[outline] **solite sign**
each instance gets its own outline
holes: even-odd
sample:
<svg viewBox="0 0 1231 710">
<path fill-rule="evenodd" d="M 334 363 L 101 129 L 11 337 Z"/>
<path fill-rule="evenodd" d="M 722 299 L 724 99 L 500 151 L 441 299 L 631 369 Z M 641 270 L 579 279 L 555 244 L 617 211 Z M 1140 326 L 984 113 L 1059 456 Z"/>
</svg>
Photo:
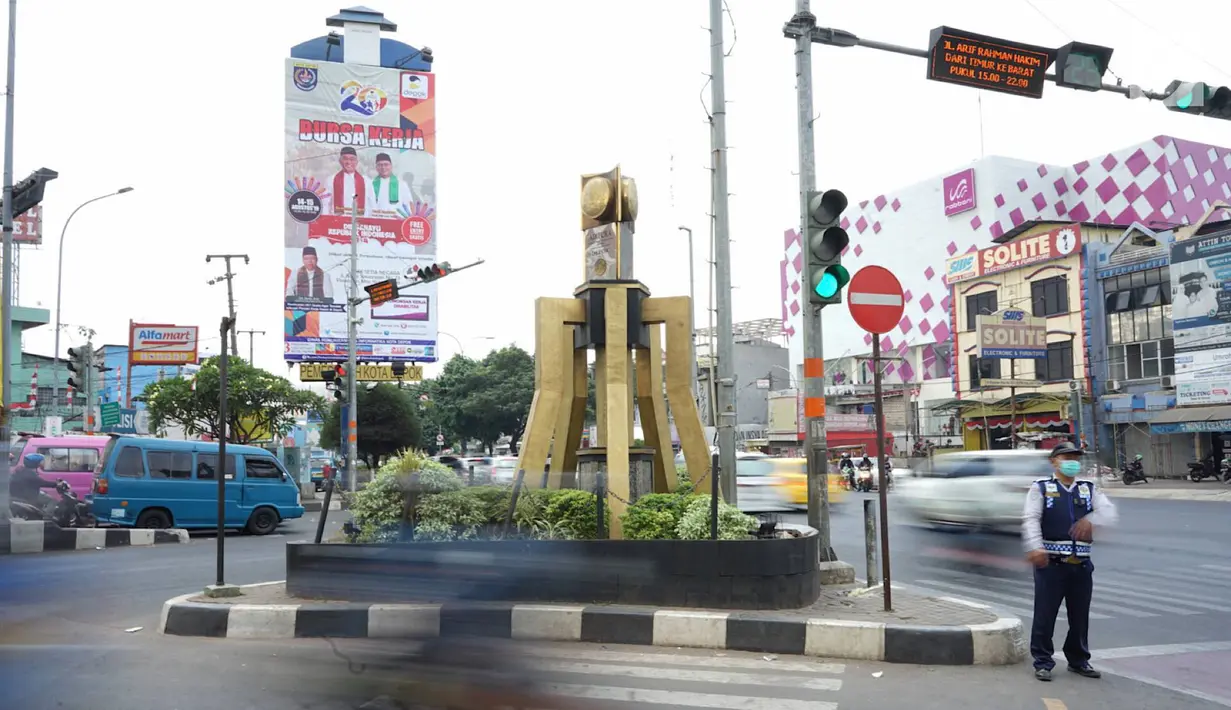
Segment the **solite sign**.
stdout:
<svg viewBox="0 0 1231 710">
<path fill-rule="evenodd" d="M 1081 228 L 1079 224 L 1073 224 L 1019 239 L 946 260 L 946 280 L 950 284 L 1062 258 L 1078 252 L 1081 244 Z"/>
</svg>

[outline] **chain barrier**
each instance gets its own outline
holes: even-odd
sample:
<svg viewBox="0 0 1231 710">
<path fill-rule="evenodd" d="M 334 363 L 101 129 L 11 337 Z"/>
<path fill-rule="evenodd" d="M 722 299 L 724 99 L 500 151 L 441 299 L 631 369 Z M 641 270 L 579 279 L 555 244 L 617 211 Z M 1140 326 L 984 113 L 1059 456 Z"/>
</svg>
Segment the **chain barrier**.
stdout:
<svg viewBox="0 0 1231 710">
<path fill-rule="evenodd" d="M 701 478 L 694 484 L 690 484 L 693 492 L 697 493 L 708 494 L 707 492 L 700 491 L 701 486 L 706 480 L 712 471 L 707 469 Z M 611 491 L 609 486 L 605 488 L 607 497 L 614 499 L 622 503 L 626 506 L 632 506 L 634 503 L 625 499 L 612 491 Z M 687 498 L 681 497 L 680 502 L 672 502 L 672 507 L 684 508 L 687 504 Z"/>
</svg>

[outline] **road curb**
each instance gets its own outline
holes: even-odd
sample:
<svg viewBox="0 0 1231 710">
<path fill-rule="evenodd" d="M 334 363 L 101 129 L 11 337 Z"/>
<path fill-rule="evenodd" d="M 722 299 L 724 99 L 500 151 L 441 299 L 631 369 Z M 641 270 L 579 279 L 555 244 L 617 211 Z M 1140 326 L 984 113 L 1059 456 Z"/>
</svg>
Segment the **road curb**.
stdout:
<svg viewBox="0 0 1231 710">
<path fill-rule="evenodd" d="M 170 543 L 189 543 L 188 531 L 181 529 L 159 530 L 124 528 L 61 528 L 52 522 L 11 520 L 8 525 L 0 525 L 0 555 L 38 553 L 51 551 L 84 550 L 136 546 L 147 546 Z"/>
<path fill-rule="evenodd" d="M 525 640 L 689 647 L 932 665 L 1012 665 L 1026 658 L 1022 621 L 1018 618 L 1001 616 L 992 623 L 961 626 L 928 626 L 828 619 L 781 612 L 689 610 L 631 606 L 491 603 L 395 604 L 306 603 L 290 605 L 255 605 L 191 602 L 196 593 L 169 599 L 162 608 L 160 634 L 238 639 L 332 638 L 429 638 L 443 636 L 479 636 Z"/>
</svg>

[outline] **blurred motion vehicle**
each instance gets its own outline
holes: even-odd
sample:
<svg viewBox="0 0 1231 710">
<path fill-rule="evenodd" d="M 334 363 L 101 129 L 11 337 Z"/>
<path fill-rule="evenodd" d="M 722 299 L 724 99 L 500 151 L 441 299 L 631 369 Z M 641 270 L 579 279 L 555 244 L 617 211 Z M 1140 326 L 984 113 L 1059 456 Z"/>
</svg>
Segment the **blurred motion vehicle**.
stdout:
<svg viewBox="0 0 1231 710">
<path fill-rule="evenodd" d="M 788 487 L 787 469 L 779 467 L 776 462 L 782 460 L 772 458 L 761 453 L 740 451 L 736 453 L 737 483 L 737 507 L 746 513 L 789 511 L 793 508 Z M 685 459 L 682 451 L 675 458 L 675 465 L 680 466 L 685 465 Z M 718 452 L 717 447 L 712 447 L 710 453 L 711 457 Z M 707 489 L 699 493 L 709 493 Z"/>
<path fill-rule="evenodd" d="M 913 476 L 898 478 L 898 499 L 905 509 L 920 522 L 936 526 L 959 526 L 998 529 L 1016 528 L 1020 526 L 1026 493 L 1035 480 L 1051 476 L 1052 470 L 1046 450 L 1004 450 L 960 452 L 935 456 L 930 464 L 916 470 Z"/>
<path fill-rule="evenodd" d="M 491 476 L 494 458 L 489 456 L 466 457 L 463 462 L 466 469 L 465 475 L 468 479 L 470 469 L 473 468 L 474 472 L 474 479 L 476 483 L 483 483 L 491 480 Z"/>
<path fill-rule="evenodd" d="M 510 485 L 514 482 L 516 475 L 518 461 L 517 457 L 506 456 L 493 458 L 490 470 L 490 476 L 493 484 L 502 485 Z"/>
<path fill-rule="evenodd" d="M 787 499 L 792 506 L 799 508 L 807 508 L 807 460 L 803 458 L 778 458 L 772 460 L 778 475 L 786 489 Z M 835 473 L 826 474 L 828 482 L 829 498 L 831 505 L 838 505 L 845 501 L 846 489 L 842 484 L 842 475 Z"/>
<path fill-rule="evenodd" d="M 26 455 L 38 453 L 44 456 L 44 462 L 39 471 L 40 475 L 51 480 L 62 479 L 68 483 L 72 491 L 78 498 L 85 499 L 90 495 L 94 471 L 104 449 L 110 440 L 109 436 L 91 436 L 77 435 L 54 437 L 31 436 L 19 442 L 20 452 L 16 457 L 16 461 L 22 461 Z"/>
</svg>

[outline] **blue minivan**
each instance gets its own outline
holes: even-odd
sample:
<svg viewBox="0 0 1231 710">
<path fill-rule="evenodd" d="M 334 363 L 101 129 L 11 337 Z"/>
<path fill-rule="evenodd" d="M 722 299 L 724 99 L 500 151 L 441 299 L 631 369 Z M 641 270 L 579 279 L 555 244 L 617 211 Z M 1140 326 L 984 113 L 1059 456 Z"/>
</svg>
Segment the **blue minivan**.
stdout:
<svg viewBox="0 0 1231 710">
<path fill-rule="evenodd" d="M 92 505 L 98 523 L 152 529 L 177 528 L 192 529 L 217 528 L 218 474 L 218 443 L 114 435 L 104 448 L 95 472 Z M 274 455 L 258 446 L 228 445 L 226 449 L 225 526 L 260 535 L 272 533 L 283 520 L 302 517 L 304 509 L 300 502 L 299 487 Z"/>
</svg>

